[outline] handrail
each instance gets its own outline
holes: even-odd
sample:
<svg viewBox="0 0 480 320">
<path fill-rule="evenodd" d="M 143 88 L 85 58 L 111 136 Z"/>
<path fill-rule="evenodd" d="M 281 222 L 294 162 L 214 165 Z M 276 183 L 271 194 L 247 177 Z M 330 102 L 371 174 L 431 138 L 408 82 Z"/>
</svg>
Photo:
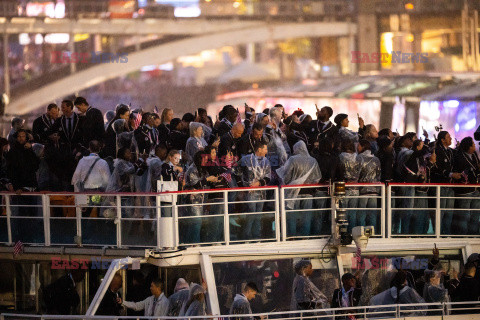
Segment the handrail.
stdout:
<svg viewBox="0 0 480 320">
<path fill-rule="evenodd" d="M 280 319 L 304 319 L 313 316 L 316 318 L 336 319 L 338 318 L 342 319 L 347 315 L 366 315 L 370 318 L 375 318 L 375 315 L 379 315 L 392 314 L 392 317 L 384 316 L 381 318 L 397 318 L 397 315 L 402 314 L 401 318 L 411 317 L 405 313 L 421 312 L 427 314 L 441 312 L 441 316 L 447 316 L 449 311 L 480 310 L 480 301 L 469 301 L 467 302 L 449 302 L 401 304 L 378 305 L 320 309 L 308 310 L 283 311 L 249 314 L 221 315 L 222 319 L 234 319 L 243 318 L 248 319 L 253 318 Z M 1 313 L 2 319 L 14 318 L 31 319 L 64 319 L 66 315 L 43 315 L 27 314 Z M 131 316 L 103 316 L 75 315 L 69 315 L 68 319 L 131 319 Z M 176 320 L 183 319 L 183 317 L 153 316 L 135 316 L 136 319 L 149 319 Z M 188 319 L 219 319 L 219 315 L 189 316 Z M 462 306 L 462 308 L 456 308 L 453 306 Z M 417 309 L 410 309 L 413 307 Z"/>
<path fill-rule="evenodd" d="M 384 238 L 419 236 L 428 237 L 457 237 L 480 238 L 480 230 L 467 221 L 471 210 L 478 210 L 472 203 L 480 201 L 474 194 L 452 192 L 452 188 L 476 188 L 476 185 L 452 184 L 394 184 L 372 183 L 347 183 L 345 188 L 357 191 L 345 194 L 341 204 L 336 204 L 331 194 L 325 190 L 328 184 L 314 184 L 191 190 L 156 193 L 116 193 L 88 192 L 76 193 L 44 191 L 18 194 L 10 192 L 0 192 L 0 196 L 3 200 L 0 206 L 6 209 L 0 215 L 0 226 L 8 232 L 0 236 L 0 243 L 10 245 L 20 240 L 25 243 L 47 246 L 62 245 L 133 247 L 167 247 L 190 246 L 209 243 L 229 245 L 240 242 L 264 241 L 283 242 L 292 240 L 329 237 L 335 229 L 336 205 L 341 205 L 346 211 L 346 215 L 350 224 L 349 231 L 355 226 L 367 224 L 375 226 L 375 235 Z M 453 215 L 455 223 L 465 215 L 467 223 L 456 229 L 447 227 Z M 376 188 L 375 194 L 362 194 L 362 188 Z M 243 230 L 247 224 L 252 226 L 253 237 Z M 430 194 L 414 188 L 430 186 Z M 130 232 L 142 226 L 150 232 Z M 161 197 L 169 194 L 175 199 L 173 203 Z M 408 226 L 403 217 L 415 220 Z M 25 226 L 33 228 L 31 232 L 22 231 Z M 92 232 L 91 228 L 100 228 L 101 232 Z M 95 209 L 97 215 L 89 215 Z M 399 219 L 405 226 L 399 227 Z M 450 206 L 445 207 L 445 202 L 450 202 Z M 260 222 L 270 221 L 267 225 Z M 211 232 L 212 225 L 216 232 Z M 57 195 L 61 199 L 53 199 Z"/>
</svg>

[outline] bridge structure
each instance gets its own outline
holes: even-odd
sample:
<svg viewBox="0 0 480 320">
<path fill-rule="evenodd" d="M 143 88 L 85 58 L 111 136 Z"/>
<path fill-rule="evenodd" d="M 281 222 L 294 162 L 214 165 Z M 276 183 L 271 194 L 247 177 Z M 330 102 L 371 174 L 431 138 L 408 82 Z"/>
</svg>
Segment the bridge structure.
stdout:
<svg viewBox="0 0 480 320">
<path fill-rule="evenodd" d="M 231 11 L 232 3 L 228 1 L 216 3 L 202 3 L 202 13 L 199 17 L 180 19 L 165 13 L 155 16 L 125 19 L 112 19 L 104 14 L 109 11 L 104 1 L 66 1 L 66 17 L 61 19 L 46 17 L 19 17 L 9 0 L 0 5 L 0 29 L 3 33 L 4 67 L 4 90 L 10 101 L 5 110 L 5 114 L 25 115 L 55 100 L 103 82 L 138 70 L 144 66 L 169 62 L 180 56 L 194 54 L 209 49 L 216 49 L 222 47 L 291 39 L 303 37 L 346 37 L 349 41 L 350 49 L 354 50 L 355 36 L 358 28 L 352 19 L 355 9 L 352 2 L 327 0 L 311 1 L 263 1 L 241 11 Z M 10 85 L 8 53 L 9 38 L 20 33 L 35 33 L 40 34 L 65 33 L 70 35 L 68 48 L 70 53 L 75 53 L 74 34 L 108 35 L 114 37 L 132 37 L 134 45 L 122 48 L 114 47 L 114 52 L 128 54 L 128 63 L 116 64 L 73 62 L 48 70 L 33 78 L 16 85 Z M 154 35 L 156 39 L 147 41 L 134 41 L 138 38 Z"/>
</svg>

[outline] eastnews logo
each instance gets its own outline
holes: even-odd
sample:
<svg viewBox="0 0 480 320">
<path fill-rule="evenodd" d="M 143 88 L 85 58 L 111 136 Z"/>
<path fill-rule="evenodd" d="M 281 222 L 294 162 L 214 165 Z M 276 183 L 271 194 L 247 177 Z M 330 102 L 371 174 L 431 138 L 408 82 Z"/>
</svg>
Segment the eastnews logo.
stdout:
<svg viewBox="0 0 480 320">
<path fill-rule="evenodd" d="M 51 51 L 51 63 L 54 64 L 84 63 L 128 63 L 128 53 L 114 53 L 98 51 L 99 52 L 73 52 L 73 53 L 66 51 Z"/>
<path fill-rule="evenodd" d="M 67 259 L 63 259 L 59 257 L 51 257 L 52 264 L 51 269 L 61 269 L 65 270 L 82 269 L 86 270 L 87 269 L 98 269 L 107 270 L 110 266 L 113 261 L 112 259 L 106 259 L 99 257 L 91 257 L 89 261 L 89 259 L 73 259 L 69 260 Z M 126 259 L 120 259 L 120 263 L 122 269 L 128 269 L 128 264 L 127 266 L 128 260 Z"/>
<path fill-rule="evenodd" d="M 361 259 L 361 260 L 355 257 L 352 258 L 352 269 L 358 269 L 362 270 L 375 269 L 388 270 L 391 265 L 398 270 L 402 269 L 405 270 L 423 270 L 428 268 L 429 259 L 419 259 L 407 260 L 403 258 L 379 258 L 373 255 L 373 257 Z"/>
<path fill-rule="evenodd" d="M 369 53 L 357 51 L 352 51 L 351 54 L 352 58 L 350 63 L 378 63 L 380 62 L 384 64 L 389 63 L 404 63 L 428 63 L 428 53 L 403 53 L 400 51 L 392 51 L 392 54 L 384 52 L 377 52 Z"/>
</svg>

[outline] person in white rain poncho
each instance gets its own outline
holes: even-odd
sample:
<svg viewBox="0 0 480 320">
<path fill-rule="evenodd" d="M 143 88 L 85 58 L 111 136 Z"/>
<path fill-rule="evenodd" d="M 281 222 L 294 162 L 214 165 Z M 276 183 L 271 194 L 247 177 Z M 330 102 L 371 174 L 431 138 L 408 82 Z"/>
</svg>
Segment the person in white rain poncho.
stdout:
<svg viewBox="0 0 480 320">
<path fill-rule="evenodd" d="M 313 283 L 309 278 L 313 271 L 311 262 L 307 260 L 301 260 L 295 264 L 295 268 L 296 276 L 293 282 L 292 289 L 292 294 L 290 310 L 292 311 L 299 310 L 322 309 L 327 308 L 327 298 Z"/>
<path fill-rule="evenodd" d="M 293 147 L 293 156 L 289 158 L 285 165 L 278 169 L 276 171 L 283 184 L 290 185 L 315 184 L 319 182 L 322 177 L 321 172 L 316 159 L 310 156 L 306 145 L 304 141 L 298 141 Z M 309 189 L 303 189 L 296 188 L 292 189 L 287 189 L 285 193 L 285 199 L 291 199 L 302 198 L 300 199 L 287 201 L 286 209 L 291 211 L 287 215 L 287 234 L 290 236 L 306 236 L 310 235 L 310 231 L 313 215 L 311 211 L 313 204 L 312 196 Z M 297 234 L 297 223 L 298 219 L 302 222 L 302 227 Z M 292 212 L 291 210 L 308 210 L 306 211 Z"/>
<path fill-rule="evenodd" d="M 202 286 L 198 284 L 192 283 L 190 288 L 189 297 L 185 304 L 183 306 L 179 316 L 191 317 L 192 316 L 199 316 L 206 315 L 205 291 L 205 290 Z"/>
<path fill-rule="evenodd" d="M 273 170 L 284 165 L 287 160 L 288 156 L 286 149 L 285 150 L 284 139 L 286 142 L 286 137 L 284 133 L 280 130 L 280 123 L 282 115 L 282 109 L 273 107 L 270 111 L 270 115 L 271 121 L 266 127 L 264 131 L 264 135 L 268 143 L 268 152 L 267 157 L 271 163 Z"/>
<path fill-rule="evenodd" d="M 244 188 L 245 187 L 258 187 L 267 185 L 270 181 L 271 177 L 271 169 L 269 161 L 265 156 L 268 151 L 266 142 L 260 141 L 255 144 L 255 153 L 246 155 L 239 161 L 243 171 L 242 178 Z M 261 214 L 250 214 L 245 217 L 244 236 L 245 239 L 260 238 L 261 232 Z M 266 192 L 258 190 L 259 191 L 250 191 L 247 195 L 247 202 L 248 212 L 262 213 L 263 209 L 264 201 L 258 201 L 266 199 Z"/>
<path fill-rule="evenodd" d="M 147 168 L 145 161 L 140 161 L 139 164 L 130 162 L 132 159 L 132 154 L 129 148 L 121 148 L 118 153 L 114 163 L 114 170 L 110 178 L 106 191 L 110 193 L 123 192 L 135 192 L 134 175 L 142 175 Z M 122 212 L 122 217 L 132 217 L 131 211 L 132 213 L 133 197 L 131 196 L 121 196 Z M 112 201 L 112 199 L 108 199 L 107 201 Z"/>
<path fill-rule="evenodd" d="M 167 315 L 173 317 L 177 317 L 180 313 L 182 307 L 188 300 L 190 291 L 189 286 L 185 279 L 179 278 L 176 283 L 174 290 L 174 294 L 169 297 L 169 310 Z"/>
<path fill-rule="evenodd" d="M 392 282 L 393 286 L 390 288 L 373 297 L 370 301 L 369 305 L 374 306 L 401 304 L 410 304 L 425 303 L 425 301 L 415 290 L 407 285 L 407 275 L 405 271 L 399 270 L 396 274 Z M 425 315 L 424 306 L 409 306 L 407 307 L 402 307 L 401 310 L 419 310 L 415 312 L 401 312 L 401 317 L 407 316 L 421 316 Z M 391 316 L 393 311 L 394 311 L 396 307 L 381 307 L 379 308 L 372 309 L 372 311 L 388 311 Z"/>
<path fill-rule="evenodd" d="M 128 124 L 125 119 L 119 119 L 114 121 L 112 128 L 116 135 L 116 146 L 115 153 L 116 155 L 121 148 L 128 148 L 136 155 L 138 152 L 138 146 L 134 136 L 134 132 L 127 129 Z"/>
<path fill-rule="evenodd" d="M 186 154 L 188 164 L 192 164 L 194 156 L 198 151 L 201 151 L 208 145 L 207 142 L 204 138 L 204 125 L 200 123 L 194 122 L 189 123 L 190 137 L 187 141 L 185 149 L 185 156 Z"/>
</svg>

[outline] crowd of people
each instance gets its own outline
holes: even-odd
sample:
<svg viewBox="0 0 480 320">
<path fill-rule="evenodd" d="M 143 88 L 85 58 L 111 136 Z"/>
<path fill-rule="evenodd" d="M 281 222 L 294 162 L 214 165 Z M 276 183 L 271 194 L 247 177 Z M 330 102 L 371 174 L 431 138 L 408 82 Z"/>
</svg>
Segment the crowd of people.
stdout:
<svg viewBox="0 0 480 320">
<path fill-rule="evenodd" d="M 432 142 L 424 130 L 422 140 L 413 131 L 401 136 L 388 128 L 377 129 L 374 124 L 366 124 L 357 113 L 359 131 L 349 130 L 349 115 L 337 113 L 331 122 L 335 110 L 327 106 L 318 109 L 315 118 L 299 109 L 288 115 L 280 104 L 258 113 L 246 104 L 244 113 L 228 104 L 212 119 L 203 108 L 180 116 L 168 107 L 161 112 L 147 112 L 121 104 L 105 114 L 90 105 L 84 97 L 78 97 L 74 100 L 63 100 L 60 107 L 50 103 L 45 114 L 34 121 L 31 130 L 26 129 L 22 118 L 14 118 L 8 139 L 0 139 L 1 157 L 0 177 L 5 189 L 19 193 L 33 191 L 136 192 L 156 192 L 158 181 L 177 181 L 178 190 L 188 190 L 309 184 L 325 184 L 337 181 L 352 183 L 381 183 L 388 182 L 477 184 L 480 176 L 480 163 L 474 140 L 468 136 L 452 148 L 452 138 L 448 132 L 440 131 Z M 473 186 L 441 188 L 442 234 L 478 234 L 480 223 L 480 194 Z M 426 234 L 433 223 L 434 211 L 419 210 L 414 213 L 413 208 L 435 208 L 428 198 L 436 189 L 426 186 L 394 188 L 394 212 L 392 230 L 394 234 Z M 287 210 L 293 211 L 287 218 L 288 235 L 305 236 L 321 232 L 328 224 L 329 215 L 313 215 L 305 209 L 329 208 L 326 187 L 312 189 L 293 189 L 286 197 L 298 200 L 287 201 Z M 380 222 L 378 206 L 379 189 L 368 185 L 347 189 L 346 207 L 357 209 L 348 211 L 349 228 L 359 225 L 373 225 L 378 231 Z M 229 192 L 228 200 L 235 203 L 245 199 L 244 205 L 229 205 L 229 212 L 263 212 L 270 204 L 264 201 L 269 197 L 269 192 L 258 189 L 247 193 Z M 193 205 L 186 215 L 199 216 L 204 214 L 205 203 L 209 203 L 209 214 L 223 214 L 222 193 L 192 195 L 185 202 Z M 201 218 L 188 220 L 188 241 L 214 241 L 221 236 L 223 218 L 209 220 L 207 239 L 200 239 Z M 260 238 L 264 234 L 260 215 L 247 215 L 241 222 L 243 238 Z M 171 216 L 172 212 L 166 199 L 162 215 Z M 132 206 L 134 199 L 122 197 L 122 206 Z M 83 215 L 90 216 L 93 206 L 91 198 Z M 135 214 L 133 210 L 123 209 L 122 214 L 128 218 Z M 24 205 L 27 200 L 19 197 L 11 202 Z"/>
<path fill-rule="evenodd" d="M 442 315 L 442 303 L 457 302 L 474 302 L 480 299 L 480 256 L 474 253 L 469 257 L 460 275 L 455 269 L 445 269 L 445 264 L 440 260 L 439 251 L 436 247 L 427 265 L 420 269 L 415 268 L 399 257 L 404 262 L 398 265 L 392 261 L 393 268 L 383 272 L 382 279 L 374 279 L 380 274 L 370 272 L 379 270 L 359 270 L 354 274 L 347 272 L 342 275 L 340 286 L 336 288 L 328 298 L 311 279 L 314 271 L 311 260 L 299 260 L 293 266 L 295 274 L 291 287 L 290 306 L 276 305 L 279 311 L 292 311 L 317 310 L 315 314 L 326 316 L 331 313 L 328 308 L 351 308 L 347 310 L 337 310 L 335 314 L 359 312 L 363 316 L 363 309 L 355 309 L 360 306 L 374 306 L 367 311 L 375 313 L 375 317 L 388 316 L 387 312 L 392 312 L 396 309 L 387 305 L 404 305 L 401 310 L 401 316 Z M 129 286 L 127 297 L 134 301 L 126 301 L 121 294 L 123 284 L 122 275 L 115 274 L 98 307 L 96 315 L 123 316 L 129 309 L 137 315 L 164 317 L 188 317 L 208 315 L 206 283 L 199 284 L 189 283 L 182 278 L 177 279 L 173 292 L 167 297 L 162 279 L 154 278 L 144 284 L 150 284 L 150 295 Z M 51 314 L 62 314 L 66 315 L 74 313 L 79 301 L 74 285 L 82 281 L 85 270 L 74 270 L 43 289 L 43 297 L 47 310 Z M 240 292 L 231 297 L 228 305 L 229 315 L 243 315 L 235 319 L 253 320 L 252 313 L 261 313 L 250 305 L 257 294 L 264 294 L 254 282 L 243 281 Z M 478 304 L 454 304 L 446 314 L 477 313 Z M 356 319 L 354 315 L 348 315 L 349 319 Z M 438 304 L 430 307 L 421 304 Z M 321 288 L 326 289 L 324 283 Z"/>
</svg>

